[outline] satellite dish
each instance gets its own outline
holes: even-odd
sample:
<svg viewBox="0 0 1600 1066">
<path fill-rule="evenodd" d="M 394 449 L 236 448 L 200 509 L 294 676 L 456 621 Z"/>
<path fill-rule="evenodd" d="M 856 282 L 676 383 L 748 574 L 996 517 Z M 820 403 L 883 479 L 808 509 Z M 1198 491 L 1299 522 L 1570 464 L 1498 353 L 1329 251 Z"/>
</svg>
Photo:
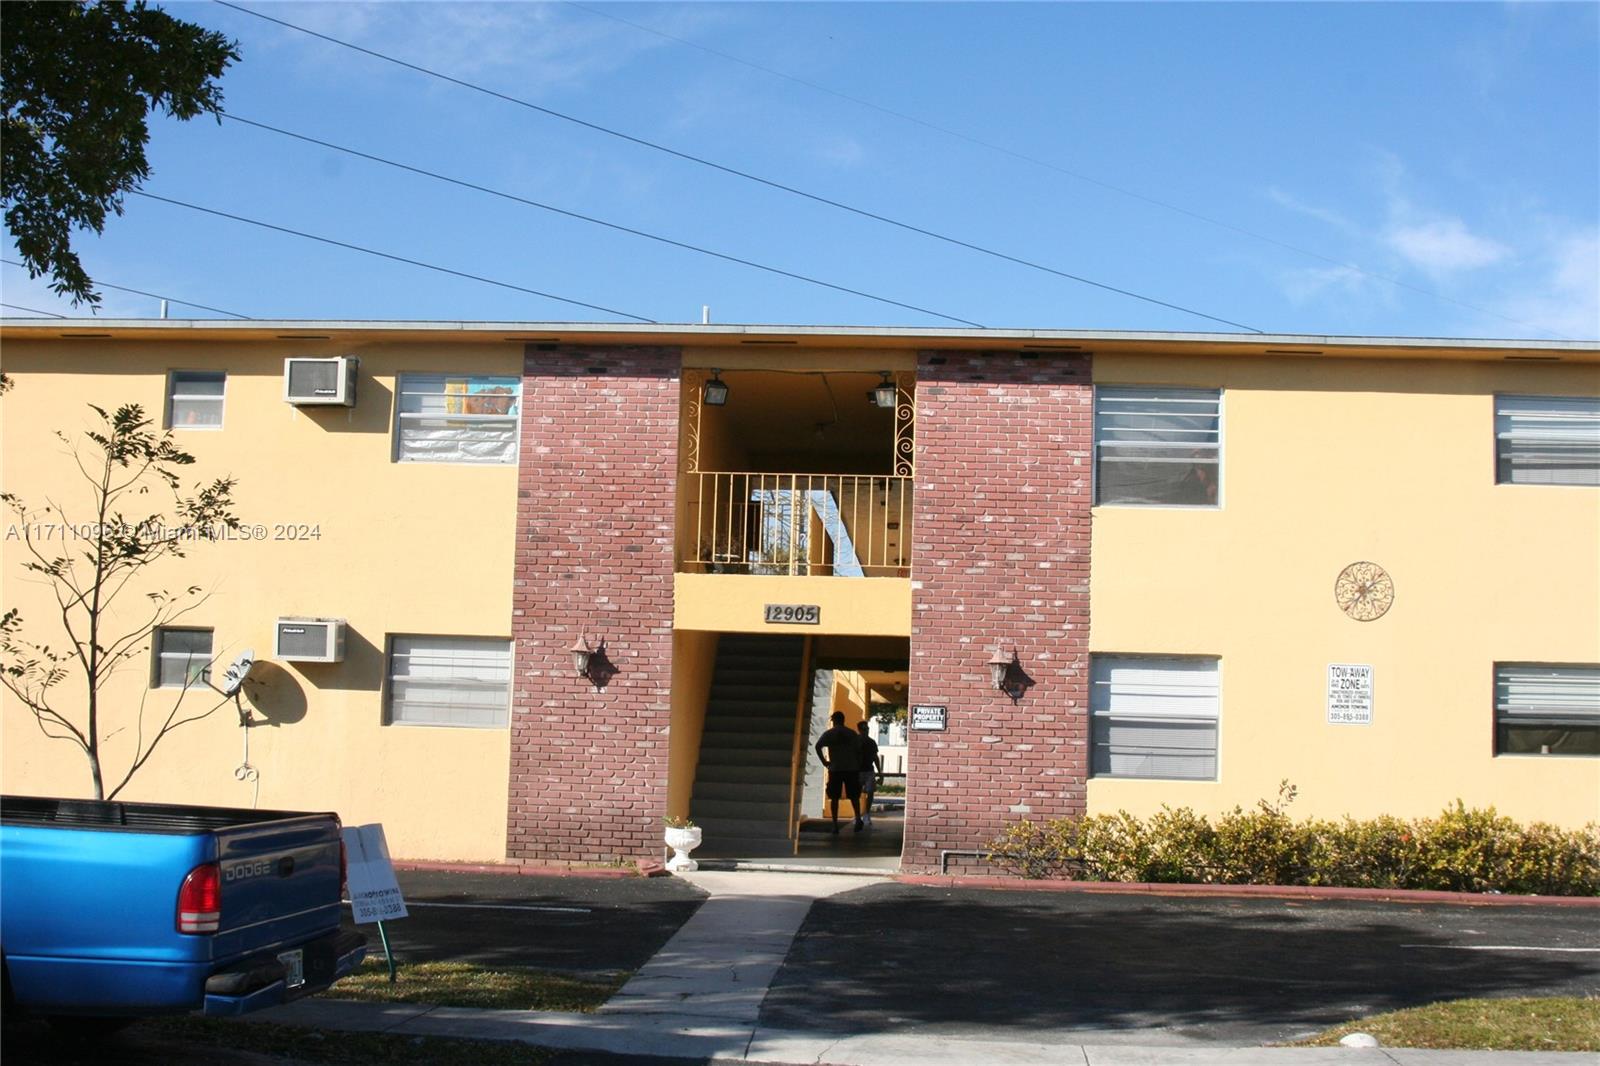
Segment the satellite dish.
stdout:
<svg viewBox="0 0 1600 1066">
<path fill-rule="evenodd" d="M 255 662 L 253 649 L 247 648 L 238 654 L 224 672 L 220 691 L 226 696 L 235 696 L 239 691 Z"/>
</svg>

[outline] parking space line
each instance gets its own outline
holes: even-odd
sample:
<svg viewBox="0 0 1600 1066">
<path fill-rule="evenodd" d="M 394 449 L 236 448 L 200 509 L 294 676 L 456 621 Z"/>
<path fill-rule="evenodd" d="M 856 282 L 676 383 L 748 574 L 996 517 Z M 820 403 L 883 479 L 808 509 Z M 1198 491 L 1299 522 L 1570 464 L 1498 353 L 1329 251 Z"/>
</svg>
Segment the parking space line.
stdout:
<svg viewBox="0 0 1600 1066">
<path fill-rule="evenodd" d="M 523 911 L 586 914 L 593 913 L 591 908 L 550 905 L 515 904 L 486 904 L 418 901 L 406 900 L 405 905 L 409 908 L 434 908 L 473 909 L 507 911 Z M 350 900 L 341 901 L 348 905 Z"/>
<path fill-rule="evenodd" d="M 1600 953 L 1600 947 L 1564 947 L 1542 946 L 1492 945 L 1407 944 L 1400 944 L 1401 948 L 1414 948 L 1444 950 L 1489 951 L 1512 952 L 1591 953 Z"/>
</svg>

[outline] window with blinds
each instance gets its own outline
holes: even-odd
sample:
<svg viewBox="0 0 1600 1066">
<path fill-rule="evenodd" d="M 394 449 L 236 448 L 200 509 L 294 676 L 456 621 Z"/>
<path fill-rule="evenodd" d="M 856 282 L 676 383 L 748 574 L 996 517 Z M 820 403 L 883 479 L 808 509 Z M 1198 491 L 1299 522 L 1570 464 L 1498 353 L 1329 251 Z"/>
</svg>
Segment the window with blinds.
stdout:
<svg viewBox="0 0 1600 1066">
<path fill-rule="evenodd" d="M 1496 755 L 1600 756 L 1600 665 L 1497 664 L 1495 670 Z"/>
<path fill-rule="evenodd" d="M 213 655 L 213 631 L 209 629 L 185 628 L 159 628 L 155 632 L 153 675 L 155 687 L 191 687 L 205 683 L 210 677 L 210 667 Z"/>
<path fill-rule="evenodd" d="M 192 371 L 174 370 L 169 376 L 168 411 L 168 426 L 173 429 L 217 429 L 222 427 L 226 376 L 224 371 Z"/>
<path fill-rule="evenodd" d="M 1104 386 L 1096 388 L 1094 421 L 1095 503 L 1125 505 L 1218 506 L 1221 456 L 1221 390 Z"/>
<path fill-rule="evenodd" d="M 1600 397 L 1502 396 L 1495 398 L 1496 483 L 1523 484 L 1600 486 Z"/>
<path fill-rule="evenodd" d="M 519 377 L 477 376 L 441 374 L 400 374 L 398 384 L 395 455 L 397 461 L 487 464 L 513 464 L 517 462 L 520 418 L 521 382 Z"/>
<path fill-rule="evenodd" d="M 506 727 L 509 717 L 511 665 L 511 645 L 509 640 L 442 636 L 397 636 L 390 638 L 388 720 L 392 724 L 477 727 Z"/>
<path fill-rule="evenodd" d="M 1193 780 L 1215 780 L 1217 776 L 1218 718 L 1220 701 L 1218 660 L 1211 658 L 1172 658 L 1093 656 L 1091 662 L 1091 776 Z"/>
</svg>

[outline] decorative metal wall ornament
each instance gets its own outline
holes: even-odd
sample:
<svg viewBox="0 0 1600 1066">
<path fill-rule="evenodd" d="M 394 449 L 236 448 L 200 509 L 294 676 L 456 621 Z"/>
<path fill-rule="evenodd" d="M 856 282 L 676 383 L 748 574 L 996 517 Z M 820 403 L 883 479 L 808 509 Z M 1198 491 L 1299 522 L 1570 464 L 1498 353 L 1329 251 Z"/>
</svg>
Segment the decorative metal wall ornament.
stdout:
<svg viewBox="0 0 1600 1066">
<path fill-rule="evenodd" d="M 914 475 L 915 455 L 915 411 L 914 398 L 915 378 L 914 374 L 902 372 L 894 375 L 899 398 L 895 406 L 895 435 L 893 451 L 893 473 L 897 476 L 910 476 Z"/>
<path fill-rule="evenodd" d="M 702 389 L 707 376 L 702 370 L 685 370 L 682 375 L 682 385 L 684 438 L 682 444 L 680 465 L 683 473 L 699 473 L 699 460 L 701 433 L 702 403 Z"/>
<path fill-rule="evenodd" d="M 1337 577 L 1334 592 L 1335 600 L 1340 609 L 1350 617 L 1358 621 L 1371 621 L 1382 617 L 1392 606 L 1395 594 L 1393 581 L 1384 569 L 1376 563 L 1361 561 L 1346 566 Z"/>
</svg>

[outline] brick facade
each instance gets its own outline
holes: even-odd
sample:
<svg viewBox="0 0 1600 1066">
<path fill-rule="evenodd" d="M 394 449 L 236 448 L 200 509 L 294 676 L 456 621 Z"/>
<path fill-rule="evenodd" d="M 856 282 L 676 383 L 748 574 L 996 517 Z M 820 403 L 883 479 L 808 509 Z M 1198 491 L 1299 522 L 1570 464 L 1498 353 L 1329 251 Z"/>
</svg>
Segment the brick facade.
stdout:
<svg viewBox="0 0 1600 1066">
<path fill-rule="evenodd" d="M 513 860 L 596 861 L 661 857 L 661 819 L 666 803 L 672 664 L 674 522 L 681 358 L 676 348 L 529 345 L 525 360 L 512 629 L 514 652 L 507 857 Z M 616 672 L 601 692 L 574 673 L 568 651 L 578 635 L 603 639 Z"/>
<path fill-rule="evenodd" d="M 1014 821 L 1084 812 L 1088 754 L 1088 655 L 1092 410 L 1088 355 L 923 352 L 918 368 L 911 681 L 915 702 L 949 706 L 948 731 L 910 733 L 904 871 L 936 871 L 941 849 L 977 849 Z M 1014 647 L 1032 686 L 1016 704 L 994 688 L 986 664 L 997 644 L 1008 656 Z"/>
</svg>

